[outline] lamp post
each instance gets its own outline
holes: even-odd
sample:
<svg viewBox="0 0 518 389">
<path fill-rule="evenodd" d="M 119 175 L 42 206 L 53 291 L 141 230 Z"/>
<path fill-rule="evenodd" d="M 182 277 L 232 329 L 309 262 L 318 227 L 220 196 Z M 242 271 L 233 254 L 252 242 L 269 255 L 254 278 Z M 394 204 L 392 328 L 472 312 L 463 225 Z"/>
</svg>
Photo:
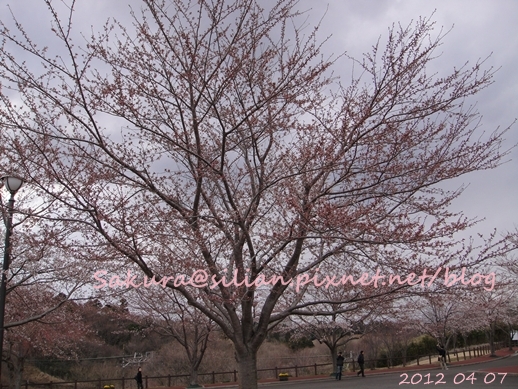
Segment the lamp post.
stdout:
<svg viewBox="0 0 518 389">
<path fill-rule="evenodd" d="M 10 198 L 8 202 L 8 210 L 7 217 L 5 221 L 6 230 L 5 235 L 4 253 L 2 273 L 0 279 L 0 389 L 1 387 L 1 366 L 3 351 L 4 327 L 5 302 L 6 298 L 6 293 L 7 273 L 9 269 L 10 261 L 10 240 L 12 229 L 12 223 L 14 204 L 14 196 L 23 184 L 23 180 L 21 178 L 14 176 L 5 176 L 1 178 L 5 186 L 10 193 Z"/>
</svg>

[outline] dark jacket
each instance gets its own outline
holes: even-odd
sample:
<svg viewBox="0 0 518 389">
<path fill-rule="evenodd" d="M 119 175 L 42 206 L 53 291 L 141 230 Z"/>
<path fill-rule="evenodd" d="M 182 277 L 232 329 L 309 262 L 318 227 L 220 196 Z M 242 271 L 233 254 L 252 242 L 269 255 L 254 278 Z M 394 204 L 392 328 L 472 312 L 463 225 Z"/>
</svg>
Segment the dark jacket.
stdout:
<svg viewBox="0 0 518 389">
<path fill-rule="evenodd" d="M 138 383 L 142 383 L 142 375 L 141 371 L 138 371 L 137 376 L 136 374 L 135 379 Z"/>
<path fill-rule="evenodd" d="M 337 358 L 336 362 L 337 366 L 343 366 L 344 362 L 344 357 L 341 355 L 340 354 Z"/>
<path fill-rule="evenodd" d="M 364 364 L 364 354 L 361 353 L 358 357 L 357 363 L 358 362 L 360 364 Z"/>
<path fill-rule="evenodd" d="M 446 351 L 443 347 L 439 346 L 436 346 L 438 352 L 441 357 L 446 357 Z"/>
</svg>

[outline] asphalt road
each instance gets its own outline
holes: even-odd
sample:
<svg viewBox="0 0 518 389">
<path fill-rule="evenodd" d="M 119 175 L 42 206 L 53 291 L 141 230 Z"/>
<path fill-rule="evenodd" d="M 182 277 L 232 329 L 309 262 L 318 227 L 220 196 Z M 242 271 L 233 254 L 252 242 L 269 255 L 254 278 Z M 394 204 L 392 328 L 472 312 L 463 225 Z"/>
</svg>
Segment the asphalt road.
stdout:
<svg viewBox="0 0 518 389">
<path fill-rule="evenodd" d="M 435 386 L 442 389 L 483 388 L 499 388 L 504 389 L 509 388 L 518 389 L 518 375 L 505 375 L 498 372 L 503 366 L 518 366 L 518 354 L 507 358 L 466 366 L 450 366 L 448 371 L 441 371 L 441 369 L 403 372 L 384 374 L 376 374 L 368 375 L 369 371 L 366 371 L 366 377 L 345 377 L 340 381 L 331 378 L 322 380 L 280 382 L 266 386 L 278 389 L 339 389 L 343 388 L 366 389 L 392 389 L 401 388 L 430 389 Z M 473 374 L 473 372 L 482 369 L 486 371 Z"/>
</svg>

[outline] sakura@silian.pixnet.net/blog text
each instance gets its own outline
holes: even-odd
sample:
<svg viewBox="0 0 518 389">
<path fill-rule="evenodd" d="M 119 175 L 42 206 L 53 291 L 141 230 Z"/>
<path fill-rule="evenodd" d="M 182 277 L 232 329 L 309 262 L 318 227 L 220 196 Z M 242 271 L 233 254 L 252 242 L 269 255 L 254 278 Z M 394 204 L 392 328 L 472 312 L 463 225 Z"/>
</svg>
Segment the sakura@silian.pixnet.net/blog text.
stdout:
<svg viewBox="0 0 518 389">
<path fill-rule="evenodd" d="M 94 273 L 95 289 L 110 288 L 131 288 L 150 287 L 159 285 L 165 288 L 169 282 L 175 287 L 185 286 L 214 289 L 220 286 L 227 287 L 234 286 L 259 287 L 267 285 L 273 286 L 279 282 L 294 287 L 297 293 L 303 288 L 312 285 L 319 288 L 341 287 L 348 284 L 354 286 L 370 286 L 377 288 L 384 286 L 398 285 L 419 286 L 424 289 L 429 288 L 437 282 L 447 287 L 451 287 L 455 285 L 474 286 L 479 286 L 488 291 L 492 291 L 495 286 L 496 275 L 494 271 L 486 274 L 476 273 L 467 276 L 465 266 L 452 272 L 448 267 L 444 268 L 443 275 L 439 276 L 443 270 L 440 266 L 432 272 L 425 268 L 420 275 L 412 272 L 404 276 L 392 274 L 384 276 L 379 268 L 375 274 L 365 272 L 357 276 L 349 274 L 337 275 L 324 275 L 317 269 L 313 274 L 303 273 L 291 278 L 278 275 L 267 276 L 260 274 L 252 279 L 247 272 L 243 278 L 239 279 L 237 269 L 233 271 L 231 277 L 211 275 L 205 270 L 195 270 L 191 275 L 181 274 L 174 276 L 164 276 L 159 278 L 143 276 L 142 280 L 129 269 L 123 278 L 118 275 L 111 275 L 105 270 L 100 270 Z"/>
</svg>

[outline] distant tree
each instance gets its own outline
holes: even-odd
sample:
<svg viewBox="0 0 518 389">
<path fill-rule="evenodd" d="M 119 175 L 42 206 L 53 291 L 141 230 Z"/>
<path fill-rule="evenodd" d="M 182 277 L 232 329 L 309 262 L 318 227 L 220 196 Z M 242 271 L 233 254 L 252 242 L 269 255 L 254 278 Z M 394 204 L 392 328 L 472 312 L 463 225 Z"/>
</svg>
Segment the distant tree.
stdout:
<svg viewBox="0 0 518 389">
<path fill-rule="evenodd" d="M 109 22 L 99 34 L 78 35 L 73 28 L 75 2 L 57 5 L 49 0 L 53 37 L 31 37 L 21 23 L 9 24 L 2 13 L 0 60 L 0 161 L 7 166 L 16 166 L 39 195 L 38 200 L 46 209 L 45 220 L 76 229 L 71 239 L 90 261 L 110 261 L 156 279 L 199 271 L 188 286 L 170 279 L 166 286 L 183 295 L 187 302 L 215 322 L 234 344 L 242 388 L 257 388 L 256 355 L 269 330 L 291 315 L 311 315 L 310 306 L 329 302 L 304 300 L 301 290 L 277 280 L 258 286 L 259 282 L 282 276 L 286 280 L 313 273 L 322 264 L 354 260 L 361 268 L 421 274 L 424 267 L 446 263 L 455 244 L 455 233 L 471 227 L 473 221 L 450 211 L 450 204 L 463 190 L 444 191 L 439 184 L 474 171 L 497 167 L 504 151 L 499 148 L 504 130 L 480 133 L 479 115 L 467 100 L 491 84 L 494 72 L 481 62 L 461 65 L 442 75 L 429 70 L 445 35 L 433 33 L 434 22 L 423 18 L 408 26 L 393 25 L 384 44 L 380 41 L 362 59 L 353 61 L 358 71 L 348 83 L 335 78 L 338 69 L 335 60 L 326 56 L 315 29 L 308 28 L 295 0 L 281 0 L 265 5 L 258 0 L 142 1 L 142 14 L 133 11 L 130 25 Z M 375 298 L 359 287 L 357 301 Z M 222 283 L 235 277 L 236 283 Z"/>
<path fill-rule="evenodd" d="M 405 366 L 407 362 L 407 350 L 412 340 L 416 338 L 419 334 L 410 324 L 404 320 L 404 316 L 398 317 L 397 321 L 389 320 L 384 320 L 378 324 L 377 328 L 383 335 L 381 338 L 381 342 L 386 353 L 387 357 L 387 366 L 394 366 L 399 364 L 402 362 Z"/>
<path fill-rule="evenodd" d="M 468 322 L 465 315 L 466 304 L 464 304 L 459 295 L 449 291 L 439 290 L 424 296 L 418 301 L 413 300 L 412 306 L 417 308 L 417 310 L 420 314 L 417 320 L 416 325 L 422 332 L 432 337 L 447 349 L 449 348 L 451 340 L 457 331 L 464 330 L 464 327 L 470 326 L 470 329 L 477 325 L 472 321 Z"/>
<path fill-rule="evenodd" d="M 316 316 L 310 319 L 305 319 L 300 326 L 299 331 L 300 335 L 305 335 L 317 340 L 318 342 L 327 346 L 329 350 L 332 363 L 333 363 L 333 371 L 337 372 L 336 365 L 336 359 L 339 352 L 343 352 L 346 345 L 351 341 L 359 339 L 362 334 L 359 323 L 353 323 L 343 320 L 339 315 L 336 317 Z"/>
<path fill-rule="evenodd" d="M 189 365 L 189 386 L 193 387 L 198 385 L 198 371 L 208 346 L 209 340 L 216 325 L 209 318 L 193 307 L 188 305 L 184 297 L 173 290 L 149 289 L 143 289 L 138 291 L 138 298 L 135 300 L 133 308 L 138 310 L 140 313 L 153 318 L 152 323 L 152 328 L 165 339 L 172 338 L 177 341 L 184 350 L 186 354 Z"/>
<path fill-rule="evenodd" d="M 382 330 L 381 322 L 374 321 L 369 323 L 369 327 L 367 332 L 361 341 L 361 347 L 365 352 L 366 366 L 376 368 L 379 366 L 379 358 L 381 357 L 383 346 L 383 339 L 385 335 Z M 356 350 L 355 356 L 357 355 L 360 350 Z"/>
<path fill-rule="evenodd" d="M 5 350 L 4 358 L 9 374 L 9 388 L 20 389 L 26 358 L 54 358 L 75 360 L 79 354 L 83 342 L 93 334 L 81 319 L 80 310 L 76 304 L 70 301 L 62 305 L 67 296 L 55 295 L 53 291 L 41 285 L 34 285 L 14 292 L 9 295 L 10 302 L 7 314 L 9 318 L 15 320 L 19 318 L 18 325 L 9 324 L 6 333 L 4 346 Z M 60 309 L 51 309 L 37 319 L 26 320 L 27 313 L 41 311 L 44 305 L 51 306 L 60 306 Z"/>
<path fill-rule="evenodd" d="M 512 350 L 513 348 L 513 341 L 514 335 L 518 333 L 518 295 L 514 294 L 509 302 L 509 303 L 505 317 L 506 331 L 509 336 L 509 349 Z M 510 256 L 503 259 L 500 264 L 502 268 L 508 271 L 508 278 L 511 282 L 511 284 L 518 282 L 518 259 L 514 256 Z M 515 236 L 514 238 L 515 242 L 518 242 Z"/>
<path fill-rule="evenodd" d="M 494 288 L 490 291 L 473 291 L 470 294 L 468 308 L 466 312 L 470 314 L 470 320 L 477 318 L 482 327 L 486 332 L 490 348 L 491 356 L 496 356 L 495 337 L 495 332 L 500 323 L 505 323 L 503 330 L 508 331 L 507 327 L 509 323 L 516 319 L 515 315 L 516 311 L 517 296 L 516 283 L 508 274 L 509 273 L 500 268 L 492 267 L 495 272 L 497 281 Z"/>
<path fill-rule="evenodd" d="M 1 362 L 6 364 L 9 374 L 9 385 L 19 387 L 26 356 L 37 351 L 45 355 L 56 355 L 73 347 L 63 347 L 58 340 L 50 342 L 43 336 L 32 341 L 28 333 L 40 335 L 47 327 L 46 334 L 57 335 L 49 326 L 41 325 L 59 319 L 57 326 L 63 328 L 70 323 L 61 316 L 63 312 L 68 312 L 73 301 L 84 298 L 82 288 L 90 282 L 89 278 L 93 269 L 92 264 L 82 262 L 69 238 L 72 232 L 66 225 L 57 225 L 40 218 L 42 209 L 37 205 L 38 201 L 34 191 L 23 189 L 17 196 L 17 202 L 33 204 L 29 212 L 19 212 L 16 208 L 13 217 L 13 232 L 11 236 L 11 248 L 9 258 L 9 269 L 7 273 L 4 327 L 4 346 L 2 350 Z M 8 212 L 5 202 L 5 190 L 0 190 L 0 211 L 5 222 Z M 73 328 L 78 329 L 71 324 L 70 332 L 73 337 Z M 45 347 L 41 348 L 43 339 L 46 339 Z M 63 336 L 64 342 L 70 341 L 67 336 Z M 70 320 L 77 316 L 71 314 Z"/>
<path fill-rule="evenodd" d="M 512 294 L 509 288 L 510 283 L 508 277 L 503 273 L 501 268 L 495 263 L 487 266 L 482 265 L 464 269 L 464 280 L 471 280 L 473 276 L 475 285 L 458 283 L 452 286 L 441 285 L 437 287 L 410 299 L 406 308 L 413 311 L 410 322 L 416 328 L 434 338 L 447 349 L 452 345 L 456 346 L 458 333 L 466 338 L 469 333 L 478 330 L 487 329 L 492 351 L 494 353 L 493 339 L 496 322 L 504 318 L 512 300 Z"/>
<path fill-rule="evenodd" d="M 331 289 L 308 287 L 304 289 L 305 295 L 304 301 L 312 300 L 328 302 L 308 307 L 306 311 L 312 311 L 313 315 L 304 315 L 292 318 L 295 327 L 295 337 L 302 337 L 317 340 L 320 344 L 324 344 L 329 350 L 331 360 L 333 364 L 333 371 L 336 371 L 336 359 L 339 351 L 345 352 L 345 346 L 351 341 L 360 339 L 365 333 L 368 327 L 367 323 L 374 320 L 383 311 L 389 310 L 392 304 L 393 295 L 385 295 L 381 298 L 379 289 L 364 288 L 363 301 L 358 301 L 358 291 L 351 284 L 338 289 L 330 288 Z M 328 269 L 323 266 L 324 274 L 336 274 L 338 269 Z M 368 299 L 369 292 L 378 294 L 377 298 Z M 355 266 L 348 266 L 348 272 L 352 271 Z"/>
</svg>

